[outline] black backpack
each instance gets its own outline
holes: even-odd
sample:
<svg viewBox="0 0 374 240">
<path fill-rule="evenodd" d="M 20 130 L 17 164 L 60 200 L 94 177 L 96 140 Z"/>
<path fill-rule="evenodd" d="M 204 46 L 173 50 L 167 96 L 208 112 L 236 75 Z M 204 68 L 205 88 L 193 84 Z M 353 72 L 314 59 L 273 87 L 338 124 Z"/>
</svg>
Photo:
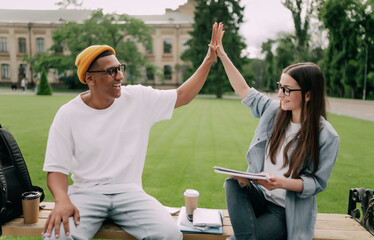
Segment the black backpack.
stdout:
<svg viewBox="0 0 374 240">
<path fill-rule="evenodd" d="M 40 201 L 43 201 L 45 196 L 42 188 L 32 185 L 29 173 L 26 164 L 16 141 L 10 132 L 4 129 L 0 126 L 0 237 L 1 235 L 1 225 L 21 215 L 22 213 L 22 202 L 21 197 L 22 193 L 32 191 L 37 191 L 41 193 Z"/>
</svg>

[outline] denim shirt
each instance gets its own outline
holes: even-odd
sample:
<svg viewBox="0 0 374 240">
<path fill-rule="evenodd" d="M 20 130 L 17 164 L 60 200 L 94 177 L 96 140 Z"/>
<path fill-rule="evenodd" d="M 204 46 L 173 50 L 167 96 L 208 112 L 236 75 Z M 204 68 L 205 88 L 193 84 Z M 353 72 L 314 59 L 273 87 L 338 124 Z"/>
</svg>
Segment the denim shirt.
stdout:
<svg viewBox="0 0 374 240">
<path fill-rule="evenodd" d="M 292 240 L 296 239 L 300 240 L 304 239 L 308 240 L 313 239 L 314 234 L 314 230 L 317 214 L 317 208 L 316 195 L 325 189 L 331 172 L 337 157 L 339 145 L 339 138 L 337 133 L 327 120 L 321 117 L 320 121 L 319 144 L 319 166 L 314 176 L 306 176 L 313 171 L 313 164 L 304 164 L 299 177 L 303 180 L 303 191 L 299 193 L 292 191 L 286 191 L 285 207 L 288 240 Z M 259 123 L 255 131 L 255 135 L 251 143 L 247 154 L 248 172 L 257 173 L 263 171 L 267 143 L 274 128 L 276 117 L 280 108 L 280 102 L 272 99 L 260 93 L 256 90 L 252 88 L 246 98 L 242 100 L 243 104 L 251 108 L 251 112 L 256 118 L 260 118 Z M 291 155 L 292 147 L 288 154 Z"/>
</svg>

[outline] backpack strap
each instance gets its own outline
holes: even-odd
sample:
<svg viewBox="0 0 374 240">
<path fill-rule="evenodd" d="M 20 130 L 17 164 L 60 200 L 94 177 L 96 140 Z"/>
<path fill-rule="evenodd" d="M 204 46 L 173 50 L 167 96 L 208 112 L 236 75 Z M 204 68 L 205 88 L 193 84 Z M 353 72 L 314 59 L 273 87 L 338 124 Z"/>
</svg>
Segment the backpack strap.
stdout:
<svg viewBox="0 0 374 240">
<path fill-rule="evenodd" d="M 2 163 L 0 160 L 0 190 L 1 194 L 0 205 L 0 217 L 4 212 L 5 214 L 7 200 L 8 196 L 7 195 L 7 186 L 5 177 L 4 172 L 2 165 Z M 2 154 L 0 157 L 4 157 L 1 151 L 0 154 Z M 2 135 L 1 130 L 0 132 L 0 138 Z M 0 128 L 2 128 L 1 124 L 0 123 Z M 0 235 L 1 233 L 1 228 L 0 230 Z"/>
<path fill-rule="evenodd" d="M 7 195 L 7 187 L 6 180 L 4 174 L 3 168 L 0 160 L 0 188 L 1 196 L 0 203 L 1 201 L 0 208 L 0 217 L 4 212 L 5 214 L 7 200 L 8 196 Z"/>
<path fill-rule="evenodd" d="M 45 196 L 44 190 L 40 187 L 35 185 L 32 186 L 33 190 L 33 191 L 37 191 L 41 193 L 40 202 L 42 202 L 44 200 Z"/>
<path fill-rule="evenodd" d="M 5 144 L 8 149 L 8 151 L 13 162 L 16 168 L 20 178 L 24 184 L 25 189 L 27 190 L 27 189 L 31 190 L 32 189 L 32 185 L 30 176 L 27 167 L 20 149 L 16 141 L 11 133 L 6 130 L 2 129 L 0 129 L 0 136 L 6 144 Z"/>
</svg>

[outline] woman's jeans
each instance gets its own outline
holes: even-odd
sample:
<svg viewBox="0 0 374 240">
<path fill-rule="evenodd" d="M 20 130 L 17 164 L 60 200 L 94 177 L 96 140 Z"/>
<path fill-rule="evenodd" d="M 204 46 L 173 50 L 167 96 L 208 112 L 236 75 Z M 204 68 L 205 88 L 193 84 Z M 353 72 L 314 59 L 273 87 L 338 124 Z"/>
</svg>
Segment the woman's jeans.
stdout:
<svg viewBox="0 0 374 240">
<path fill-rule="evenodd" d="M 285 209 L 266 200 L 263 193 L 258 187 L 251 183 L 249 186 L 241 187 L 235 178 L 228 178 L 225 183 L 226 198 L 227 206 L 234 233 L 234 236 L 229 239 L 242 240 L 274 240 L 287 239 L 286 219 L 285 214 Z"/>
</svg>

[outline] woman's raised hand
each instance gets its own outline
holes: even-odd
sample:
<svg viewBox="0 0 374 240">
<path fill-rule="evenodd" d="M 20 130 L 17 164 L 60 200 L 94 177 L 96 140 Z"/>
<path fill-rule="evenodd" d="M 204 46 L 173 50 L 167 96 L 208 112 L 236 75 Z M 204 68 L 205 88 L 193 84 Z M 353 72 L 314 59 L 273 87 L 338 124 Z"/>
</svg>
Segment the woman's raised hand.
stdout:
<svg viewBox="0 0 374 240">
<path fill-rule="evenodd" d="M 223 29 L 224 25 L 223 23 L 219 23 L 218 29 L 217 32 L 217 43 L 216 50 L 217 54 L 221 59 L 221 57 L 226 55 L 226 54 L 223 47 L 222 43 L 222 39 L 225 32 Z"/>
</svg>

